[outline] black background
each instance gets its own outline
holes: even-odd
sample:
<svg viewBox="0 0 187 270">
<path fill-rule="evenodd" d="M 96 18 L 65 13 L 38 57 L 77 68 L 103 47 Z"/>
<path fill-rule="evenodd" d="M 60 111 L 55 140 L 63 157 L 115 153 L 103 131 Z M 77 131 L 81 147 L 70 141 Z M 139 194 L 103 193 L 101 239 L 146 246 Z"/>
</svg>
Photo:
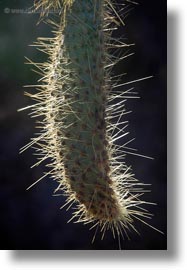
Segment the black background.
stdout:
<svg viewBox="0 0 187 270">
<path fill-rule="evenodd" d="M 18 109 L 32 102 L 23 95 L 23 85 L 35 83 L 39 77 L 30 70 L 30 66 L 25 65 L 24 55 L 36 61 L 42 60 L 43 56 L 33 48 L 28 46 L 34 42 L 38 36 L 50 36 L 50 29 L 43 23 L 36 27 L 39 15 L 25 13 L 13 14 L 12 9 L 26 9 L 32 5 L 32 1 L 0 1 L 0 89 L 0 211 L 1 218 L 0 227 L 0 248 L 11 250 L 34 250 L 39 249 L 43 250 L 66 249 L 118 249 L 118 243 L 109 231 L 101 242 L 99 233 L 93 245 L 91 241 L 94 232 L 89 230 L 89 226 L 84 226 L 80 224 L 67 223 L 71 216 L 71 211 L 59 210 L 64 201 L 63 197 L 57 197 L 51 196 L 57 184 L 50 179 L 45 179 L 28 191 L 25 189 L 40 177 L 44 170 L 44 166 L 40 166 L 33 169 L 29 169 L 36 161 L 31 148 L 19 156 L 19 149 L 27 143 L 34 133 L 34 120 L 30 119 L 26 112 L 17 113 Z M 129 100 L 125 106 L 133 112 L 128 115 L 130 135 L 126 137 L 122 143 L 126 140 L 136 137 L 136 139 L 130 146 L 138 149 L 141 154 L 154 157 L 153 161 L 139 157 L 128 155 L 125 160 L 128 165 L 132 165 L 136 178 L 145 183 L 151 183 L 151 193 L 145 196 L 146 200 L 156 202 L 157 206 L 148 207 L 155 217 L 149 223 L 166 234 L 163 235 L 144 225 L 136 223 L 141 235 L 130 234 L 131 240 L 124 239 L 121 244 L 122 249 L 136 250 L 167 249 L 167 231 L 166 233 L 167 201 L 166 190 L 167 186 L 166 139 L 166 23 L 166 1 L 160 0 L 154 1 L 142 0 L 138 6 L 130 5 L 125 27 L 121 27 L 114 35 L 118 37 L 124 35 L 130 43 L 136 43 L 130 50 L 136 54 L 121 62 L 115 70 L 116 75 L 121 71 L 129 73 L 123 79 L 128 81 L 152 75 L 152 79 L 147 80 L 133 84 L 141 99 Z M 10 12 L 5 14 L 5 8 L 9 8 Z"/>
</svg>

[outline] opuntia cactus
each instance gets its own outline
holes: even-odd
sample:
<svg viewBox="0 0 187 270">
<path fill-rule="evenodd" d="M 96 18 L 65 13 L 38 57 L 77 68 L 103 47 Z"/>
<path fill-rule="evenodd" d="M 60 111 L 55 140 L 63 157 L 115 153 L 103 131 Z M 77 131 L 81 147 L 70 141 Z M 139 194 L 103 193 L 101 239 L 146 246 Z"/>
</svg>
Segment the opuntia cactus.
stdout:
<svg viewBox="0 0 187 270">
<path fill-rule="evenodd" d="M 67 204 L 75 203 L 77 207 L 72 218 L 84 223 L 94 222 L 93 227 L 99 226 L 103 236 L 106 230 L 111 229 L 113 233 L 119 236 L 128 229 L 138 230 L 133 226 L 133 220 L 137 219 L 148 225 L 144 219 L 151 216 L 148 211 L 143 209 L 142 205 L 147 203 L 141 197 L 143 193 L 143 185 L 135 179 L 130 167 L 120 161 L 125 154 L 125 146 L 118 146 L 115 142 L 121 137 L 126 135 L 124 122 L 121 122 L 122 117 L 126 112 L 124 106 L 126 99 L 131 93 L 131 88 L 121 93 L 115 91 L 117 86 L 111 78 L 111 69 L 120 59 L 116 59 L 110 52 L 110 47 L 117 48 L 129 46 L 120 40 L 114 39 L 111 35 L 113 29 L 117 27 L 121 19 L 117 14 L 115 6 L 111 0 L 39 0 L 35 2 L 36 8 L 42 8 L 41 13 L 45 18 L 52 8 L 57 14 L 49 21 L 55 29 L 53 38 L 39 38 L 36 44 L 41 50 L 49 55 L 48 62 L 40 64 L 35 64 L 43 74 L 37 94 L 27 94 L 38 102 L 30 106 L 34 116 L 43 116 L 43 120 L 40 124 L 41 134 L 23 149 L 34 144 L 42 157 L 37 161 L 37 165 L 46 159 L 51 159 L 51 164 L 46 165 L 52 169 L 48 172 L 59 184 L 56 191 L 63 192 L 67 199 Z"/>
</svg>

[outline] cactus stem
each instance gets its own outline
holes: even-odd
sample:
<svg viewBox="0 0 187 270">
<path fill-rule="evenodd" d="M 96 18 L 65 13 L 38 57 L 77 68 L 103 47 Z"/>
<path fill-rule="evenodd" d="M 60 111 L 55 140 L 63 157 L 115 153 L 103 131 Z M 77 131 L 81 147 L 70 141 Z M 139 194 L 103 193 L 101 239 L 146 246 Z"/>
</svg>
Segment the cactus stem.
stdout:
<svg viewBox="0 0 187 270">
<path fill-rule="evenodd" d="M 136 219 L 148 225 L 143 219 L 149 219 L 152 215 L 142 206 L 149 203 L 141 199 L 146 190 L 144 190 L 144 184 L 138 182 L 134 177 L 131 167 L 121 162 L 130 151 L 133 155 L 143 156 L 133 152 L 135 151 L 127 146 L 132 140 L 125 142 L 123 146 L 116 145 L 118 141 L 127 135 L 128 121 L 123 117 L 129 112 L 123 107 L 128 98 L 138 98 L 132 87 L 121 92 L 115 89 L 147 78 L 135 80 L 131 82 L 118 83 L 125 73 L 112 77 L 112 68 L 123 59 L 133 54 L 127 53 L 118 57 L 112 55 L 111 49 L 120 50 L 125 47 L 130 47 L 122 39 L 118 40 L 112 37 L 112 31 L 118 27 L 122 20 L 114 4 L 109 0 L 87 0 L 61 1 L 39 0 L 34 2 L 37 9 L 43 8 L 42 17 L 48 14 L 51 8 L 59 8 L 66 12 L 58 15 L 59 19 L 46 19 L 54 28 L 54 38 L 39 38 L 34 45 L 49 56 L 48 61 L 44 63 L 34 63 L 30 59 L 27 63 L 35 66 L 42 75 L 37 86 L 37 93 L 25 93 L 37 102 L 25 108 L 31 110 L 31 117 L 41 117 L 44 119 L 38 122 L 40 131 L 37 138 L 33 138 L 26 146 L 22 148 L 21 152 L 34 145 L 39 160 L 33 167 L 51 158 L 51 163 L 46 165 L 50 170 L 36 182 L 49 175 L 60 184 L 54 192 L 62 192 L 67 198 L 65 206 L 71 207 L 75 203 L 76 209 L 72 217 L 69 221 L 74 220 L 86 224 L 95 222 L 91 229 L 96 228 L 93 240 L 99 228 L 103 238 L 107 230 L 111 230 L 114 237 L 122 238 L 124 233 L 129 238 L 127 231 L 131 229 L 139 233 L 133 224 Z"/>
</svg>

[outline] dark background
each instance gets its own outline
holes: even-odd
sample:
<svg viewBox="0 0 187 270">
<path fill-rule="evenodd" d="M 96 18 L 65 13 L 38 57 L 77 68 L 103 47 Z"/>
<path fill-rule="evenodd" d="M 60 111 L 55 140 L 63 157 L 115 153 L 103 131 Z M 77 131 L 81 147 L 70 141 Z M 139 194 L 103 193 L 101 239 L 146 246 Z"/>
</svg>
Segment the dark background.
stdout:
<svg viewBox="0 0 187 270">
<path fill-rule="evenodd" d="M 39 15 L 24 13 L 14 14 L 12 9 L 28 9 L 34 1 L 11 0 L 7 1 L 0 1 L 0 213 L 1 217 L 0 226 L 0 248 L 9 250 L 64 249 L 101 249 L 105 250 L 118 249 L 118 243 L 109 231 L 102 242 L 98 234 L 95 241 L 92 245 L 91 243 L 93 231 L 89 231 L 89 227 L 81 224 L 66 223 L 71 216 L 71 211 L 59 210 L 64 201 L 63 197 L 56 197 L 52 196 L 57 184 L 49 178 L 40 182 L 30 190 L 25 189 L 40 177 L 45 169 L 42 165 L 30 170 L 30 166 L 37 160 L 33 154 L 34 150 L 30 149 L 19 156 L 19 149 L 27 143 L 34 133 L 34 120 L 29 118 L 28 112 L 17 112 L 17 110 L 32 102 L 23 95 L 23 85 L 35 83 L 38 77 L 29 66 L 24 64 L 26 56 L 33 60 L 40 61 L 43 57 L 35 48 L 27 46 L 34 42 L 38 36 L 50 36 L 50 28 L 42 23 L 36 27 Z M 154 74 L 154 78 L 133 84 L 141 99 L 130 100 L 126 103 L 127 109 L 134 111 L 127 116 L 130 134 L 123 140 L 127 140 L 136 137 L 136 139 L 130 146 L 138 149 L 141 154 L 154 157 L 154 161 L 129 155 L 125 159 L 128 165 L 132 165 L 136 178 L 145 183 L 151 183 L 151 193 L 145 196 L 146 200 L 156 202 L 158 206 L 152 206 L 148 208 L 155 215 L 149 223 L 166 234 L 162 235 L 148 227 L 137 222 L 136 225 L 140 232 L 140 237 L 134 233 L 130 233 L 131 241 L 126 239 L 121 243 L 122 249 L 136 250 L 167 249 L 167 243 L 166 221 L 167 215 L 167 202 L 166 191 L 167 187 L 166 138 L 166 32 L 166 1 L 160 0 L 154 1 L 140 0 L 138 6 L 130 5 L 125 27 L 121 27 L 114 35 L 119 36 L 124 35 L 130 43 L 137 44 L 130 50 L 136 54 L 121 62 L 115 70 L 116 75 L 120 71 L 129 73 L 123 79 L 128 81 Z M 10 8 L 9 12 L 5 14 L 5 8 Z"/>
</svg>

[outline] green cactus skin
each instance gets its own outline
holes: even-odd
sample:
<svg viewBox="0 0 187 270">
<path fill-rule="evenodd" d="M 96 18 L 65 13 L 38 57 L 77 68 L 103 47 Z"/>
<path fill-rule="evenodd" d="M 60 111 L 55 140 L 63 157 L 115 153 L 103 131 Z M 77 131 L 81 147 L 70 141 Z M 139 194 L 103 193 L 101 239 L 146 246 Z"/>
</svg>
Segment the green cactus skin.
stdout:
<svg viewBox="0 0 187 270">
<path fill-rule="evenodd" d="M 46 8 L 44 14 L 48 12 L 51 7 L 61 8 L 63 12 L 58 15 L 59 19 L 49 20 L 55 29 L 53 38 L 39 38 L 35 45 L 41 50 L 49 55 L 49 59 L 46 63 L 35 64 L 43 74 L 42 82 L 37 86 L 38 92 L 34 94 L 26 94 L 38 102 L 31 106 L 33 117 L 43 116 L 43 121 L 39 123 L 41 132 L 38 138 L 32 140 L 23 150 L 34 144 L 37 152 L 41 154 L 37 165 L 50 157 L 51 163 L 46 166 L 51 168 L 48 174 L 60 184 L 56 191 L 61 192 L 67 197 L 67 205 L 75 203 L 77 207 L 72 218 L 76 218 L 78 222 L 89 223 L 95 222 L 92 227 L 99 227 L 103 237 L 106 230 L 111 229 L 115 238 L 116 232 L 118 237 L 124 233 L 128 236 L 127 229 L 137 230 L 132 223 L 135 218 L 148 225 L 143 218 L 150 218 L 148 211 L 143 209 L 143 204 L 149 204 L 140 198 L 144 192 L 143 185 L 134 178 L 130 167 L 120 162 L 120 158 L 125 155 L 126 145 L 118 146 L 114 143 L 118 138 L 127 135 L 123 133 L 125 128 L 120 129 L 120 119 L 125 113 L 124 104 L 132 89 L 128 89 L 123 94 L 111 89 L 118 86 L 111 81 L 111 67 L 121 59 L 115 59 L 110 53 L 110 47 L 124 47 L 129 45 L 111 38 L 112 29 L 118 25 L 119 16 L 115 16 L 115 8 L 110 0 L 93 0 L 55 1 L 47 0 L 43 1 L 36 1 L 36 6 Z M 111 119 L 117 120 L 115 125 Z"/>
</svg>

